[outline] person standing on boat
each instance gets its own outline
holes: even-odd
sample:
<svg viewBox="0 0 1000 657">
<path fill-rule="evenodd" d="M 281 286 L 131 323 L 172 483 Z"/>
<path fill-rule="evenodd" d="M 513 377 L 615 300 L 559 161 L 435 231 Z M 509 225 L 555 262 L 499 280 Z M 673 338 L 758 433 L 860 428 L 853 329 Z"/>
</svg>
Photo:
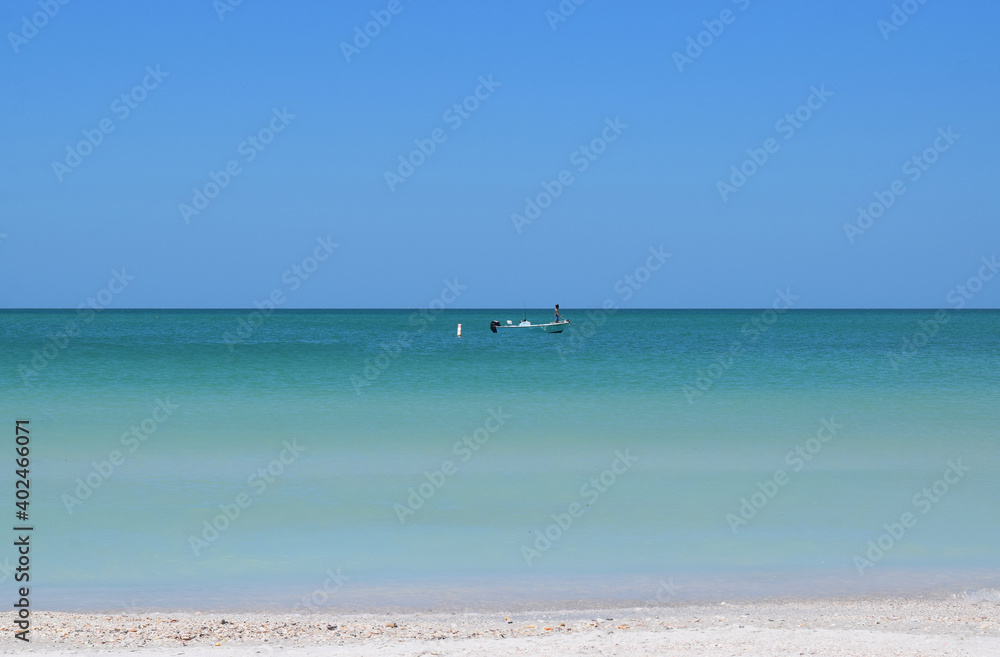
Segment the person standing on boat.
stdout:
<svg viewBox="0 0 1000 657">
<path fill-rule="evenodd" d="M 561 321 L 561 318 L 559 310 L 559 304 L 555 304 L 555 312 L 554 310 L 555 318 L 555 322 L 557 323 Z"/>
</svg>

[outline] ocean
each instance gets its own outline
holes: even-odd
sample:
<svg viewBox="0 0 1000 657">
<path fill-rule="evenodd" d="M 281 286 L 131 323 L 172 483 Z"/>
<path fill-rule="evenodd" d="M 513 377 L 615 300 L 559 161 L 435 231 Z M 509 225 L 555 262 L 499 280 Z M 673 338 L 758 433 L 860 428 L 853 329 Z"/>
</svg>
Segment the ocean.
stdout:
<svg viewBox="0 0 1000 657">
<path fill-rule="evenodd" d="M 1000 311 L 566 310 L 572 328 L 561 334 L 488 330 L 491 319 L 519 321 L 523 310 L 206 310 L 0 311 L 0 416 L 7 436 L 5 479 L 11 526 L 31 525 L 31 603 L 37 609 L 233 608 L 365 609 L 608 603 L 669 604 L 674 601 L 974 590 L 997 586 L 1000 556 Z M 27 521 L 15 520 L 15 420 L 30 421 L 30 494 Z M 18 554 L 13 531 L 0 549 L 0 582 L 14 596 Z M 550 321 L 550 309 L 525 311 L 534 323 Z"/>
</svg>

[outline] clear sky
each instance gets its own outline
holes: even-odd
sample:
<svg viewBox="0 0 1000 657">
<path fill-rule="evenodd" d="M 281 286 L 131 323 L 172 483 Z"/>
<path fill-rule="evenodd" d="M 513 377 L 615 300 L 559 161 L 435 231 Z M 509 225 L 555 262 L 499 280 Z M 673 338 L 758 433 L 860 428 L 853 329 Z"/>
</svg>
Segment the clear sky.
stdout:
<svg viewBox="0 0 1000 657">
<path fill-rule="evenodd" d="M 983 262 L 1000 253 L 997 114 L 1000 97 L 1000 4 L 986 0 L 862 1 L 823 2 L 734 0 L 688 2 L 372 0 L 336 2 L 7 0 L 0 7 L 0 176 L 0 307 L 75 307 L 106 288 L 115 293 L 109 307 L 248 307 L 278 290 L 284 307 L 421 307 L 438 298 L 446 280 L 463 287 L 453 307 L 594 307 L 609 299 L 624 307 L 702 308 L 770 306 L 779 287 L 798 295 L 797 307 L 954 307 L 945 297 L 976 276 L 968 307 L 1000 307 L 1000 281 Z"/>
</svg>

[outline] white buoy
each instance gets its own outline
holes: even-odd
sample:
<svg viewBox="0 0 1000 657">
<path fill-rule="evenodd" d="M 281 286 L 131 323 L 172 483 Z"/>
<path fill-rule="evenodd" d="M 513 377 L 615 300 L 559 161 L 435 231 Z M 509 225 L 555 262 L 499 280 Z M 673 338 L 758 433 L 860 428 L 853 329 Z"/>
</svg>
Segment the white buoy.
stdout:
<svg viewBox="0 0 1000 657">
<path fill-rule="evenodd" d="M 457 329 L 457 337 L 459 337 L 460 339 L 461 335 L 462 325 L 460 324 L 458 324 Z"/>
</svg>

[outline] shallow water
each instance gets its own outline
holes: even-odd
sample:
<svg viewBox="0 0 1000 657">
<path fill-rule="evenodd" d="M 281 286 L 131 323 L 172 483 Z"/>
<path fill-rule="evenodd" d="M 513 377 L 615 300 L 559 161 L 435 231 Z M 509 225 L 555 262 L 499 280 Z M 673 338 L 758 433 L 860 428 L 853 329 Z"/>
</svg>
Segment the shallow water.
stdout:
<svg viewBox="0 0 1000 657">
<path fill-rule="evenodd" d="M 423 606 L 563 600 L 645 600 L 976 588 L 989 581 L 1000 563 L 1000 311 L 946 312 L 935 324 L 933 311 L 566 311 L 573 328 L 562 334 L 489 333 L 490 319 L 519 319 L 520 311 L 279 311 L 264 318 L 244 311 L 103 311 L 92 318 L 63 311 L 0 311 L 0 416 L 12 437 L 15 418 L 29 418 L 32 435 L 32 582 L 36 607 L 183 606 L 265 607 L 272 604 Z M 550 311 L 527 311 L 534 322 L 549 321 Z M 0 556 L 16 564 L 10 540 Z M 76 337 L 60 337 L 72 321 Z"/>
</svg>

